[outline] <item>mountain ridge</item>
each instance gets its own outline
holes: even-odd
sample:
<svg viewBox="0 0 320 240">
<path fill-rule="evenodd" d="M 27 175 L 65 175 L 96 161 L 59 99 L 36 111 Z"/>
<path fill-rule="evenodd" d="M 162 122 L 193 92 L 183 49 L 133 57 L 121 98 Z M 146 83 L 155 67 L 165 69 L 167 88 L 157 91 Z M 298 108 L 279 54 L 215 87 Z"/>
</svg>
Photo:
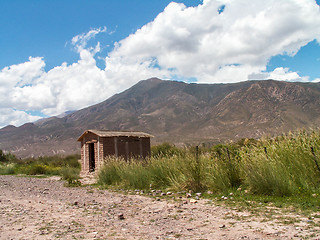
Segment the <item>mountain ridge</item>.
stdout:
<svg viewBox="0 0 320 240">
<path fill-rule="evenodd" d="M 147 132 L 155 136 L 152 143 L 170 142 L 178 145 L 206 143 L 210 144 L 243 138 L 258 138 L 265 135 L 274 135 L 304 127 L 314 127 L 320 124 L 320 83 L 295 83 L 271 80 L 255 81 L 250 81 L 228 84 L 203 84 L 187 83 L 153 78 L 147 80 L 143 80 L 121 93 L 116 94 L 102 102 L 71 113 L 61 118 L 54 117 L 37 123 L 25 124 L 20 127 L 6 127 L 0 130 L 0 149 L 8 150 L 21 157 L 45 155 L 49 155 L 58 153 L 63 154 L 79 152 L 79 144 L 75 140 L 87 129 L 128 130 Z"/>
</svg>

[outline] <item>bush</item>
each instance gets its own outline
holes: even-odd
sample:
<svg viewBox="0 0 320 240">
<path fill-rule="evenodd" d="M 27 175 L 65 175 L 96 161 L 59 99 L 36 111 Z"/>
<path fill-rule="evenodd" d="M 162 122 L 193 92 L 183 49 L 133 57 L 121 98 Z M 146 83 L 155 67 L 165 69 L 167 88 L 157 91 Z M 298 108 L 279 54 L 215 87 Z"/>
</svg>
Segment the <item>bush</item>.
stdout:
<svg viewBox="0 0 320 240">
<path fill-rule="evenodd" d="M 250 188 L 253 193 L 262 194 L 282 196 L 289 196 L 295 194 L 314 192 L 318 188 L 320 181 L 320 174 L 315 162 L 319 157 L 319 150 L 318 152 L 318 156 L 313 156 L 311 148 L 320 144 L 320 133 L 314 131 L 310 133 L 303 131 L 295 133 L 291 133 L 286 136 L 282 136 L 274 139 L 270 139 L 262 140 L 264 147 L 258 146 L 259 147 L 244 148 L 241 153 L 242 161 L 242 170 L 246 180 L 246 183 Z"/>
<path fill-rule="evenodd" d="M 154 157 L 158 158 L 161 157 L 169 157 L 177 155 L 175 156 L 180 156 L 184 155 L 185 151 L 169 144 L 170 143 L 164 143 L 156 146 L 152 146 L 151 149 L 151 156 Z"/>
<path fill-rule="evenodd" d="M 0 151 L 0 163 L 3 162 L 13 162 L 17 160 L 17 159 L 13 154 L 9 153 L 5 154 L 1 149 Z"/>
<path fill-rule="evenodd" d="M 60 173 L 62 177 L 62 179 L 67 181 L 67 186 L 69 187 L 73 187 L 80 186 L 81 184 L 80 180 L 79 182 L 80 175 L 79 177 L 80 170 L 75 168 L 67 167 L 63 167 L 60 171 Z"/>
<path fill-rule="evenodd" d="M 98 175 L 98 184 L 103 185 L 108 185 L 117 184 L 122 181 L 121 175 L 122 169 L 125 163 L 123 159 L 119 159 L 111 156 L 108 156 L 105 161 L 103 166 L 99 172 Z"/>
<path fill-rule="evenodd" d="M 182 172 L 182 158 L 176 155 L 175 156 L 159 157 L 152 157 L 149 161 L 147 168 L 150 173 L 151 183 L 154 188 L 160 188 L 164 189 L 169 187 L 170 186 L 174 185 L 174 183 L 178 183 L 180 178 L 181 178 Z"/>
<path fill-rule="evenodd" d="M 16 165 L 13 163 L 9 163 L 11 164 L 0 164 L 0 175 L 10 175 L 15 174 L 15 169 Z"/>
</svg>

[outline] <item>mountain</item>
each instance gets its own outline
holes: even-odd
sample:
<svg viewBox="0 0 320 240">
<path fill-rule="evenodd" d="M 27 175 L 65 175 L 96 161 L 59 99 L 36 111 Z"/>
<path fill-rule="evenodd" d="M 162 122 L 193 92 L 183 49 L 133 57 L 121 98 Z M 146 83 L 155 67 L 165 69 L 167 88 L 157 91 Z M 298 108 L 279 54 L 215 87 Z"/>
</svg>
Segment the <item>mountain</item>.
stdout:
<svg viewBox="0 0 320 240">
<path fill-rule="evenodd" d="M 52 117 L 38 122 L 25 124 L 20 127 L 8 126 L 0 130 L 0 149 L 8 150 L 21 157 L 58 154 L 66 154 L 79 152 L 81 145 L 75 140 L 87 129 L 131 130 L 147 132 L 154 135 L 153 143 L 170 142 L 178 145 L 187 144 L 216 143 L 243 138 L 258 138 L 265 135 L 276 135 L 303 127 L 317 127 L 320 123 L 320 83 L 296 83 L 270 80 L 258 81 L 251 81 L 229 84 L 200 84 L 166 81 L 154 78 L 147 80 L 141 81 L 124 92 L 115 95 L 101 103 L 70 113 L 63 117 Z"/>
</svg>

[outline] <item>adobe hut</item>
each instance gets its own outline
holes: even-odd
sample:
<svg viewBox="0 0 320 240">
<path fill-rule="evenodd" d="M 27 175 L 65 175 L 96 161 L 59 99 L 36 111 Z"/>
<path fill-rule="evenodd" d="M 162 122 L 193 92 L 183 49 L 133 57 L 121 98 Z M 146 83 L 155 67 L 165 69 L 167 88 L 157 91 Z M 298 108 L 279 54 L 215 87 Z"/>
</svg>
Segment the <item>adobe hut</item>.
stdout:
<svg viewBox="0 0 320 240">
<path fill-rule="evenodd" d="M 92 172 L 99 169 L 99 167 L 103 162 L 104 158 L 109 155 L 113 155 L 122 157 L 127 160 L 133 157 L 136 158 L 145 158 L 150 155 L 150 138 L 154 136 L 149 134 L 141 132 L 130 132 L 116 131 L 94 130 L 87 130 L 78 139 L 81 143 L 81 169 L 83 173 Z"/>
</svg>

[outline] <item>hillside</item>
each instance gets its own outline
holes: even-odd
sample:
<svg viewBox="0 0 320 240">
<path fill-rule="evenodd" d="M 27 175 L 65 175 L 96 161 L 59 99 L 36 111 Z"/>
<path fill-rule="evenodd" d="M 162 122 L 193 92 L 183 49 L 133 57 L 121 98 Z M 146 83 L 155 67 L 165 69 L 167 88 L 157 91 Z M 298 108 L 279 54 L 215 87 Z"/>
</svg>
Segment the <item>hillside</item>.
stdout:
<svg viewBox="0 0 320 240">
<path fill-rule="evenodd" d="M 0 149 L 9 150 L 20 157 L 44 155 L 73 153 L 79 151 L 79 143 L 75 141 L 85 129 L 131 130 L 144 131 L 154 135 L 153 143 L 160 143 L 164 141 L 180 144 L 218 143 L 231 139 L 235 140 L 246 137 L 251 138 L 258 138 L 264 135 L 273 135 L 303 127 L 315 127 L 320 125 L 320 83 L 294 83 L 269 80 L 263 81 L 250 81 L 231 84 L 189 84 L 181 82 L 167 81 L 154 78 L 147 80 L 141 81 L 127 90 L 108 99 L 103 102 L 67 115 L 63 117 L 54 117 L 34 123 L 25 124 L 20 127 L 8 126 L 0 130 Z"/>
</svg>

